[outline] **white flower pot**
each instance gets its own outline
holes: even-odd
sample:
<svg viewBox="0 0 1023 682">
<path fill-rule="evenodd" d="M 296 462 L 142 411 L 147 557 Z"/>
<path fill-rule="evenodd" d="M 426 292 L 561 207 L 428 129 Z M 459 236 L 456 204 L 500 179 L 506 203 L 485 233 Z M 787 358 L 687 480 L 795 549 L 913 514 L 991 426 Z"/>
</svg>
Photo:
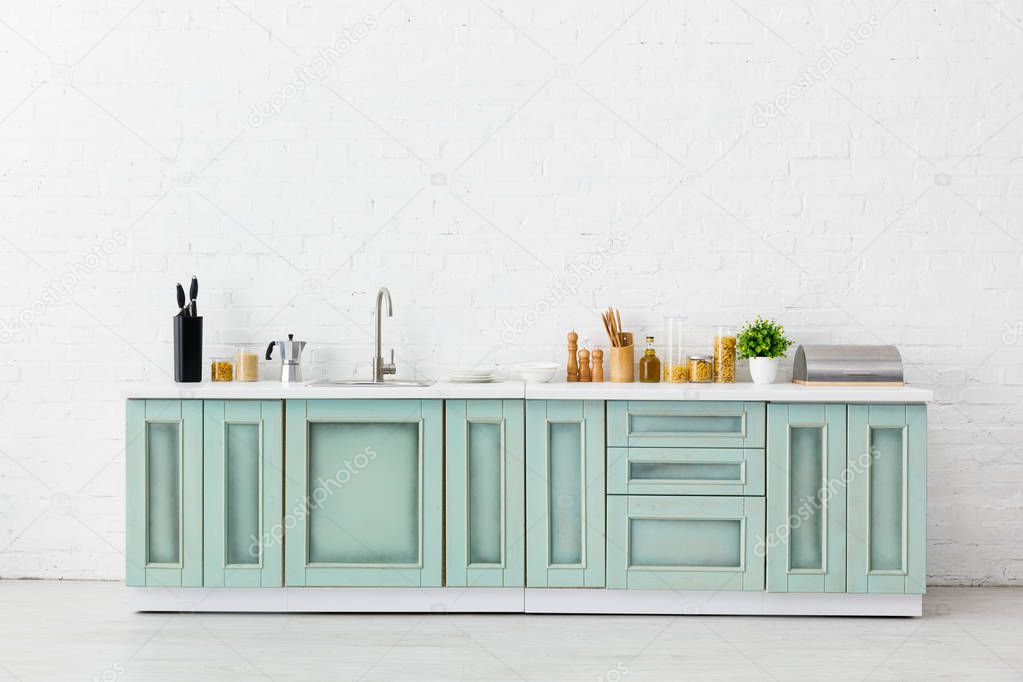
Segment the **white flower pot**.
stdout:
<svg viewBox="0 0 1023 682">
<path fill-rule="evenodd" d="M 754 358 L 749 358 L 749 367 L 753 383 L 758 384 L 770 384 L 774 382 L 777 375 L 780 363 L 780 358 L 774 358 L 756 357 Z"/>
</svg>

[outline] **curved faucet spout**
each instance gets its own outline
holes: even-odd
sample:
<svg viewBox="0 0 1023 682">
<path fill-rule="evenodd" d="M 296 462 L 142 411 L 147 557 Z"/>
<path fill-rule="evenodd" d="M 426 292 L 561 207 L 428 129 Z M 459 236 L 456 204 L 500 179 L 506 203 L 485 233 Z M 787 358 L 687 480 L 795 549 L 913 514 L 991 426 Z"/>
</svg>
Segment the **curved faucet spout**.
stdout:
<svg viewBox="0 0 1023 682">
<path fill-rule="evenodd" d="M 393 307 L 390 292 L 386 287 L 381 287 L 378 291 L 376 299 L 375 354 L 373 360 L 373 382 L 383 382 L 385 374 L 396 374 L 396 369 L 393 359 L 394 355 L 392 350 L 390 363 L 385 363 L 382 354 L 381 326 L 382 312 L 382 304 L 386 300 L 388 317 L 393 317 Z"/>
<path fill-rule="evenodd" d="M 387 308 L 387 316 L 392 318 L 393 314 L 392 300 L 388 287 L 382 287 L 378 290 L 376 304 L 377 313 L 379 318 L 382 300 L 386 300 Z"/>
</svg>

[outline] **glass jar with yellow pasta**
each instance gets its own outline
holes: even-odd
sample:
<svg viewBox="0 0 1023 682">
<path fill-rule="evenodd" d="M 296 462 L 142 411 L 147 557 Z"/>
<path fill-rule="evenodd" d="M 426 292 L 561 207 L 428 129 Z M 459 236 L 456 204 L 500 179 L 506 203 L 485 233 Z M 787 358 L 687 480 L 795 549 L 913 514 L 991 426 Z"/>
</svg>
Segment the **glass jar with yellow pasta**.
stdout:
<svg viewBox="0 0 1023 682">
<path fill-rule="evenodd" d="M 211 381 L 216 382 L 229 382 L 233 381 L 234 370 L 231 358 L 225 357 L 213 357 L 211 360 Z"/>
<path fill-rule="evenodd" d="M 713 342 L 714 374 L 715 381 L 721 383 L 730 383 L 735 381 L 736 349 L 736 338 L 734 326 L 717 326 Z"/>
<path fill-rule="evenodd" d="M 670 383 L 684 383 L 688 381 L 689 374 L 686 355 L 685 355 L 682 340 L 686 318 L 680 315 L 665 316 L 664 338 L 666 342 L 663 357 L 663 381 Z"/>
<path fill-rule="evenodd" d="M 690 382 L 697 383 L 710 383 L 713 379 L 713 357 L 709 355 L 691 355 L 688 359 L 688 378 Z"/>
</svg>

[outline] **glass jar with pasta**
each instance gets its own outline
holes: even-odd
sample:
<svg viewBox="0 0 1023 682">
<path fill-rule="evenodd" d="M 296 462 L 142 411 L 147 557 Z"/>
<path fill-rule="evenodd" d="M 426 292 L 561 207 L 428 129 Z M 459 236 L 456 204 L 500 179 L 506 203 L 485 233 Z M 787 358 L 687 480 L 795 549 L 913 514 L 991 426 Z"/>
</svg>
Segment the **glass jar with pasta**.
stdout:
<svg viewBox="0 0 1023 682">
<path fill-rule="evenodd" d="M 682 337 L 685 325 L 685 317 L 680 315 L 665 316 L 664 338 L 666 342 L 663 357 L 663 381 L 669 383 L 684 383 L 688 381 L 688 369 L 687 358 L 684 352 Z"/>
<path fill-rule="evenodd" d="M 715 381 L 719 383 L 730 383 L 735 381 L 736 349 L 736 337 L 735 328 L 731 326 L 720 325 L 715 328 L 715 334 L 713 342 L 714 374 Z"/>
<path fill-rule="evenodd" d="M 216 382 L 231 382 L 234 378 L 234 370 L 232 362 L 232 358 L 224 356 L 213 356 L 211 359 L 211 381 Z"/>
<path fill-rule="evenodd" d="M 710 383 L 713 379 L 713 357 L 709 355 L 690 355 L 688 359 L 688 377 L 690 382 L 697 383 Z"/>
<path fill-rule="evenodd" d="M 259 380 L 260 376 L 260 348 L 254 344 L 240 344 L 235 347 L 235 358 L 236 380 L 243 382 L 254 382 Z"/>
</svg>

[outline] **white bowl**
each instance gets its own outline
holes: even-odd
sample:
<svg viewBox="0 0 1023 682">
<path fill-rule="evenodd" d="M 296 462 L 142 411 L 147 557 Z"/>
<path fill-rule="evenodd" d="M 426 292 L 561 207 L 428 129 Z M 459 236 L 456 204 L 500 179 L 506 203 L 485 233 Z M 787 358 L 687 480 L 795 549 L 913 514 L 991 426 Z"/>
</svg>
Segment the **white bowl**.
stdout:
<svg viewBox="0 0 1023 682">
<path fill-rule="evenodd" d="M 552 380 L 561 366 L 557 363 L 539 362 L 533 362 L 531 363 L 522 363 L 515 366 L 515 369 L 524 381 L 528 383 L 546 383 Z"/>
</svg>

